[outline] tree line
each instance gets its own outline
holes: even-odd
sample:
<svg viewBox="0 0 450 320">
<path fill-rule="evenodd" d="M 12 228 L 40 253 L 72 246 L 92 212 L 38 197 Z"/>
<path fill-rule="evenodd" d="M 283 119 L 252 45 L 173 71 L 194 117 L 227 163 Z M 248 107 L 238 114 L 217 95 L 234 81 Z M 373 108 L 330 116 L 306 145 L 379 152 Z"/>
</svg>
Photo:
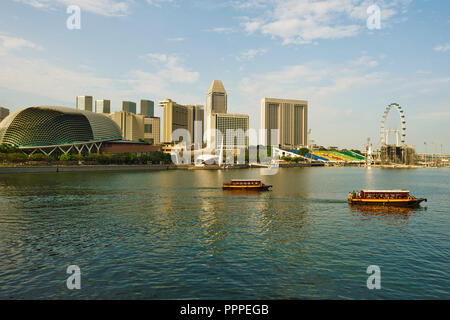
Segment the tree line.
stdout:
<svg viewBox="0 0 450 320">
<path fill-rule="evenodd" d="M 36 153 L 29 155 L 22 152 L 17 148 L 13 146 L 2 144 L 0 147 L 0 163 L 23 163 L 32 162 L 53 163 L 57 162 L 68 163 L 72 162 L 90 164 L 158 164 L 162 163 L 167 164 L 172 163 L 171 156 L 160 151 L 138 155 L 129 153 L 115 154 L 101 154 L 97 153 L 85 154 L 64 154 L 58 155 L 54 154 L 49 156 L 41 153 Z"/>
</svg>

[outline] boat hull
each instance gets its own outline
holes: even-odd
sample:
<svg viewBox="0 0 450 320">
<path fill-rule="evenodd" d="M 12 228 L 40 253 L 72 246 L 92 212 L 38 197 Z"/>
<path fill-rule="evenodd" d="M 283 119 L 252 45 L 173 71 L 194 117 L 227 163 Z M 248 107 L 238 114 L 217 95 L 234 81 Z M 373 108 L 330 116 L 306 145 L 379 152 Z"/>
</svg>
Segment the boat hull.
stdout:
<svg viewBox="0 0 450 320">
<path fill-rule="evenodd" d="M 269 191 L 272 186 L 268 185 L 258 186 L 239 186 L 227 185 L 223 185 L 223 190 L 242 191 Z"/>
<path fill-rule="evenodd" d="M 421 202 L 427 201 L 428 200 L 423 198 L 421 199 L 406 199 L 408 200 L 400 199 L 350 199 L 348 200 L 349 204 L 354 205 L 360 205 L 383 206 L 406 207 L 410 207 L 419 206 Z"/>
</svg>

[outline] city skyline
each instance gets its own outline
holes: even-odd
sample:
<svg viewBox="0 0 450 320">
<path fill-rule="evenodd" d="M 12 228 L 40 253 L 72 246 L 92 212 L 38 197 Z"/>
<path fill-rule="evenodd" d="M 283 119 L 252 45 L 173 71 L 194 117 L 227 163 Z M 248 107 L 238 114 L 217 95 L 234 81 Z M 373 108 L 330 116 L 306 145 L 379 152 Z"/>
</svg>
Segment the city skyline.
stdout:
<svg viewBox="0 0 450 320">
<path fill-rule="evenodd" d="M 319 145 L 362 148 L 368 136 L 377 144 L 384 109 L 391 103 L 399 103 L 405 111 L 407 124 L 407 144 L 416 145 L 418 152 L 425 151 L 424 143 L 449 146 L 450 94 L 446 89 L 450 83 L 450 40 L 446 31 L 450 25 L 446 12 L 450 4 L 436 1 L 373 1 L 381 7 L 381 30 L 369 30 L 366 26 L 368 1 L 321 2 L 321 10 L 310 1 L 194 1 L 187 3 L 176 1 L 70 1 L 81 8 L 81 30 L 66 29 L 68 1 L 22 1 L 2 2 L 0 30 L 0 65 L 3 71 L 0 81 L 0 105 L 14 112 L 24 107 L 36 105 L 57 105 L 75 108 L 73 96 L 83 95 L 111 100 L 111 112 L 120 111 L 122 101 L 139 101 L 142 96 L 157 102 L 169 98 L 179 103 L 206 105 L 205 92 L 212 79 L 221 79 L 228 92 L 228 113 L 249 114 L 251 128 L 260 128 L 260 102 L 263 97 L 307 100 L 309 105 L 309 126 L 312 130 L 312 139 Z M 155 116 L 163 117 L 161 109 L 156 107 Z"/>
</svg>

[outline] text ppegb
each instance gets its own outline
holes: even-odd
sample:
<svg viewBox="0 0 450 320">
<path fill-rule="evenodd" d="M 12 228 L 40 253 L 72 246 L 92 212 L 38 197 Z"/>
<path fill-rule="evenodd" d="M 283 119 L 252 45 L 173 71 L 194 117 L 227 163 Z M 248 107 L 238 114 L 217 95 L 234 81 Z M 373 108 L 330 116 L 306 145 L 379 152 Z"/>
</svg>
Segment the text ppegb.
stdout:
<svg viewBox="0 0 450 320">
<path fill-rule="evenodd" d="M 234 315 L 265 315 L 269 314 L 269 309 L 268 305 L 225 305 L 224 312 L 225 314 Z"/>
</svg>

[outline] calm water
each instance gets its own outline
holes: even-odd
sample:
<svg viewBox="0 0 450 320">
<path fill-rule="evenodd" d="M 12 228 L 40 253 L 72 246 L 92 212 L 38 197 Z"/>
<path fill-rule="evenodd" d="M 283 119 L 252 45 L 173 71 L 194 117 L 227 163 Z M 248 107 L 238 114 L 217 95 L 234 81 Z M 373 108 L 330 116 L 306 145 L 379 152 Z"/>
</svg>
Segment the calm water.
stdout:
<svg viewBox="0 0 450 320">
<path fill-rule="evenodd" d="M 274 191 L 265 193 L 223 192 L 220 183 L 231 178 L 259 178 L 260 170 L 134 172 L 34 174 L 0 175 L 0 299 L 78 298 L 111 299 L 270 299 L 311 298 L 368 299 L 450 299 L 449 261 L 450 241 L 450 169 L 401 170 L 352 168 L 282 168 L 277 175 L 262 177 L 265 182 L 274 185 Z M 351 210 L 345 200 L 348 192 L 358 188 L 409 188 L 415 196 L 428 197 L 428 202 L 419 209 L 399 211 Z M 66 287 L 66 267 L 75 264 L 82 269 L 82 289 L 70 292 Z M 381 269 L 381 290 L 369 291 L 366 286 L 368 265 L 378 265 Z"/>
</svg>

